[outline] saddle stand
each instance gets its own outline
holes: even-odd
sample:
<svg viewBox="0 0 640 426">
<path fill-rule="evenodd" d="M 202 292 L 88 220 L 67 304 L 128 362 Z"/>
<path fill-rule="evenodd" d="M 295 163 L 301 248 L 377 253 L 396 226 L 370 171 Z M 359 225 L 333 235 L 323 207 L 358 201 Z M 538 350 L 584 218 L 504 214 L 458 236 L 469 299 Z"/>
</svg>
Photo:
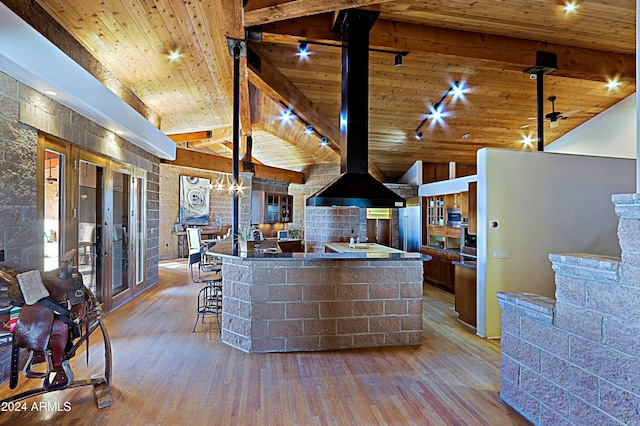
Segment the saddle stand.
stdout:
<svg viewBox="0 0 640 426">
<path fill-rule="evenodd" d="M 12 331 L 12 353 L 10 387 L 14 389 L 18 382 L 19 358 L 20 348 L 29 350 L 29 356 L 23 370 L 25 377 L 44 379 L 42 387 L 29 390 L 4 399 L 0 403 L 16 402 L 49 392 L 84 386 L 93 386 L 96 404 L 100 409 L 112 404 L 111 381 L 112 360 L 110 340 L 103 322 L 104 314 L 100 304 L 90 290 L 82 282 L 82 277 L 78 271 L 71 266 L 71 260 L 75 255 L 75 249 L 61 257 L 60 267 L 56 270 L 42 274 L 38 271 L 31 271 L 15 276 L 0 270 L 0 306 L 7 306 L 3 301 L 10 300 L 10 306 L 0 309 L 0 318 L 10 318 L 9 324 L 14 321 L 13 316 L 19 311 L 19 315 Z M 80 346 L 86 343 L 87 361 L 88 364 L 89 336 L 99 328 L 103 337 L 105 367 L 104 375 L 99 374 L 83 380 L 75 380 L 69 362 Z M 46 371 L 33 371 L 31 366 L 46 363 Z M 8 298 L 2 298 L 3 289 L 8 293 Z"/>
</svg>

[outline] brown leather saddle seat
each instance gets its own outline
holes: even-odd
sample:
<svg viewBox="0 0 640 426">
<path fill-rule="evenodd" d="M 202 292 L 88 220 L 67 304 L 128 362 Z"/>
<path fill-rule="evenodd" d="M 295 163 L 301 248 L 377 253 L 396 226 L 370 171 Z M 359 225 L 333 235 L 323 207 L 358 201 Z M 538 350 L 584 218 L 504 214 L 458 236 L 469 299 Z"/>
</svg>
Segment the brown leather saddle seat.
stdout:
<svg viewBox="0 0 640 426">
<path fill-rule="evenodd" d="M 49 295 L 31 303 L 26 303 L 18 278 L 19 274 L 0 271 L 0 313 L 6 321 L 6 315 L 15 307 L 21 309 L 13 333 L 12 369 L 10 384 L 11 390 L 17 386 L 19 347 L 29 350 L 29 356 L 23 370 L 24 374 L 27 378 L 44 378 L 43 388 L 47 390 L 64 389 L 73 382 L 73 373 L 69 365 L 69 359 L 73 356 L 75 351 L 68 351 L 73 345 L 73 340 L 81 335 L 82 331 L 80 324 L 83 319 L 87 318 L 87 306 L 90 299 L 80 273 L 71 266 L 65 255 L 58 269 L 40 274 L 43 285 Z M 46 371 L 36 372 L 32 370 L 32 366 L 46 362 Z"/>
</svg>

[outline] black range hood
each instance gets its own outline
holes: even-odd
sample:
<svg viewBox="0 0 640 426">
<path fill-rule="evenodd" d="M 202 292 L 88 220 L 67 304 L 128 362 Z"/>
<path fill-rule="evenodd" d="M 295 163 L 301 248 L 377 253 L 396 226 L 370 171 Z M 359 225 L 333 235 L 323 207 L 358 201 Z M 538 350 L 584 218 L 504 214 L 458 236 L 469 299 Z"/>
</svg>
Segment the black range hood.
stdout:
<svg viewBox="0 0 640 426">
<path fill-rule="evenodd" d="M 342 69 L 341 116 L 346 122 L 341 128 L 341 175 L 326 186 L 309 197 L 306 202 L 306 206 L 344 206 L 367 207 L 396 208 L 405 206 L 405 200 L 381 183 L 368 173 L 368 148 L 369 50 L 369 32 L 380 12 L 357 9 L 341 10 L 333 30 L 340 30 L 342 38 Z"/>
</svg>

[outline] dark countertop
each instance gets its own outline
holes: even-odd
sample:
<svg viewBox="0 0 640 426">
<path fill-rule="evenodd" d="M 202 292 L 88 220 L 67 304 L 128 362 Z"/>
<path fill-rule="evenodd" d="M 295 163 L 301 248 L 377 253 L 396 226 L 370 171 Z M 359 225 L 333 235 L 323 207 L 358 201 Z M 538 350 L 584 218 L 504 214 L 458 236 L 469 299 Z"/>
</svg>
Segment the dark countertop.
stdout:
<svg viewBox="0 0 640 426">
<path fill-rule="evenodd" d="M 477 270 L 477 261 L 473 260 L 468 260 L 462 259 L 459 261 L 453 261 L 452 264 L 456 266 L 462 267 L 474 270 Z"/>
<path fill-rule="evenodd" d="M 466 253 L 462 253 L 459 249 L 447 249 L 441 248 L 438 246 L 422 246 L 423 248 L 441 252 L 452 254 L 459 255 L 461 259 L 466 259 L 471 261 L 475 261 L 477 258 L 477 256 L 471 255 Z"/>
<path fill-rule="evenodd" d="M 315 261 L 338 260 L 352 260 L 363 259 L 375 261 L 397 260 L 415 260 L 426 261 L 431 259 L 431 256 L 415 252 L 389 253 L 324 253 L 320 252 L 308 253 L 302 252 L 280 253 L 262 253 L 256 252 L 242 253 L 238 250 L 231 247 L 231 239 L 227 239 L 209 249 L 207 253 L 224 258 L 231 258 L 240 260 L 259 261 L 279 260 L 284 261 Z"/>
</svg>

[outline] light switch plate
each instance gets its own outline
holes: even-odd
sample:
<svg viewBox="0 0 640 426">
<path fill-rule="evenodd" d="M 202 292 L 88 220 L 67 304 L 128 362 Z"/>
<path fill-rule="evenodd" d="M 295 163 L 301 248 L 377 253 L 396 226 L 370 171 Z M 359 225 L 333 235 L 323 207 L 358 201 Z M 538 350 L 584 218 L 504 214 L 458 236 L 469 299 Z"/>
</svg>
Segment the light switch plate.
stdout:
<svg viewBox="0 0 640 426">
<path fill-rule="evenodd" d="M 507 259 L 511 257 L 511 255 L 510 250 L 493 250 L 492 255 L 493 258 L 496 259 Z"/>
</svg>

